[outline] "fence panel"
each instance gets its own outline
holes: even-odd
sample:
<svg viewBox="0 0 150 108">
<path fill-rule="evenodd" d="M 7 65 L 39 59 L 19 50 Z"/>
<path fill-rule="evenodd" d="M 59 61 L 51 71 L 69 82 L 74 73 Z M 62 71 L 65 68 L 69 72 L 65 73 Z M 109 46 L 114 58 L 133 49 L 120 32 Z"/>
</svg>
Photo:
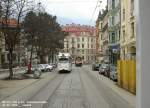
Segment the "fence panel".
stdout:
<svg viewBox="0 0 150 108">
<path fill-rule="evenodd" d="M 134 60 L 120 60 L 122 61 L 118 61 L 117 69 L 118 75 L 118 85 L 123 88 L 135 94 L 136 90 L 136 61 Z"/>
</svg>

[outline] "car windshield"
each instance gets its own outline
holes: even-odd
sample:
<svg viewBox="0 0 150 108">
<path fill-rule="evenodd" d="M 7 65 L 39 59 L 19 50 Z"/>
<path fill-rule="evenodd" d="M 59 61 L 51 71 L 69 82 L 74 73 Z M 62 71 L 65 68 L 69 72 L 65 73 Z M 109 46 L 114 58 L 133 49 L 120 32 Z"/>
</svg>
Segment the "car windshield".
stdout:
<svg viewBox="0 0 150 108">
<path fill-rule="evenodd" d="M 59 61 L 61 63 L 68 63 L 69 62 L 68 58 L 60 58 Z"/>
</svg>

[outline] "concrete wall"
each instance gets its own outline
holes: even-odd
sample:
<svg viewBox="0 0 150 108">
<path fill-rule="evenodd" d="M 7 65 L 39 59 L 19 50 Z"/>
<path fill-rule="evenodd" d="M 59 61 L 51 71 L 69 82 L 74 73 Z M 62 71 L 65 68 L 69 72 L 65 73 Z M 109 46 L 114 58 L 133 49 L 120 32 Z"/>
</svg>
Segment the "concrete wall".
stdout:
<svg viewBox="0 0 150 108">
<path fill-rule="evenodd" d="M 136 4 L 136 8 L 137 26 L 137 106 L 135 107 L 140 108 L 150 108 L 150 75 L 150 42 L 149 43 L 150 39 L 150 0 L 135 0 Z"/>
</svg>

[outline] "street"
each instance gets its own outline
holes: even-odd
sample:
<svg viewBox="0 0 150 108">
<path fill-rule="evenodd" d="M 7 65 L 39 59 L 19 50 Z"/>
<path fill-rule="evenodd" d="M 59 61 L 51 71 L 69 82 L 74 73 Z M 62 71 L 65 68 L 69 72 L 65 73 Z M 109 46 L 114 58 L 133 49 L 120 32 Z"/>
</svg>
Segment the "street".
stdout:
<svg viewBox="0 0 150 108">
<path fill-rule="evenodd" d="M 98 74 L 91 74 L 94 73 L 99 73 L 95 71 L 91 71 L 89 66 L 84 66 L 82 67 L 73 67 L 73 69 L 71 73 L 66 73 L 58 74 L 55 69 L 55 72 L 45 73 L 48 75 L 45 75 L 40 79 L 34 81 L 34 82 L 13 94 L 3 99 L 3 101 L 10 101 L 10 103 L 17 100 L 25 102 L 26 103 L 22 103 L 18 104 L 21 108 L 134 108 L 135 106 L 128 102 L 114 91 L 111 87 L 107 86 L 105 86 L 107 85 L 96 77 L 100 77 L 98 76 L 94 76 Z M 14 108 L 12 106 L 8 108 Z M 105 79 L 108 80 L 110 79 Z"/>
</svg>

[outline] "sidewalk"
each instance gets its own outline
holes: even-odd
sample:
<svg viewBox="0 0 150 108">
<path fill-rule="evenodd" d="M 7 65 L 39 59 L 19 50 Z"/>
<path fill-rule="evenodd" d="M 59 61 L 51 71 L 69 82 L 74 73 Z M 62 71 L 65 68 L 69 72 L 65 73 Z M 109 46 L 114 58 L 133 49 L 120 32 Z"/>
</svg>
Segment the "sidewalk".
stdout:
<svg viewBox="0 0 150 108">
<path fill-rule="evenodd" d="M 9 69 L 0 69 L 0 80 L 5 78 L 9 76 Z M 19 75 L 25 73 L 25 67 L 20 67 L 22 68 L 15 68 L 13 69 L 14 75 Z"/>
<path fill-rule="evenodd" d="M 22 92 L 22 91 L 27 89 L 28 88 L 29 88 L 34 85 L 36 86 L 34 92 L 41 88 L 41 86 L 42 86 L 44 85 L 40 83 L 42 83 L 48 81 L 57 75 L 55 74 L 54 74 L 50 72 L 51 73 L 47 72 L 49 73 L 43 73 L 40 79 L 32 79 L 32 78 L 20 80 L 0 80 L 0 103 L 3 99 L 4 100 L 12 96 L 18 94 L 16 93 Z M 19 96 L 21 97 L 19 98 L 25 98 L 23 97 Z"/>
<path fill-rule="evenodd" d="M 104 76 L 99 74 L 98 71 L 93 71 L 91 70 L 91 66 L 85 66 L 87 71 L 97 79 L 104 83 L 105 85 L 109 87 L 116 93 L 126 101 L 134 107 L 136 107 L 136 96 L 129 92 L 121 88 L 114 82 L 106 77 L 104 77 Z"/>
</svg>

